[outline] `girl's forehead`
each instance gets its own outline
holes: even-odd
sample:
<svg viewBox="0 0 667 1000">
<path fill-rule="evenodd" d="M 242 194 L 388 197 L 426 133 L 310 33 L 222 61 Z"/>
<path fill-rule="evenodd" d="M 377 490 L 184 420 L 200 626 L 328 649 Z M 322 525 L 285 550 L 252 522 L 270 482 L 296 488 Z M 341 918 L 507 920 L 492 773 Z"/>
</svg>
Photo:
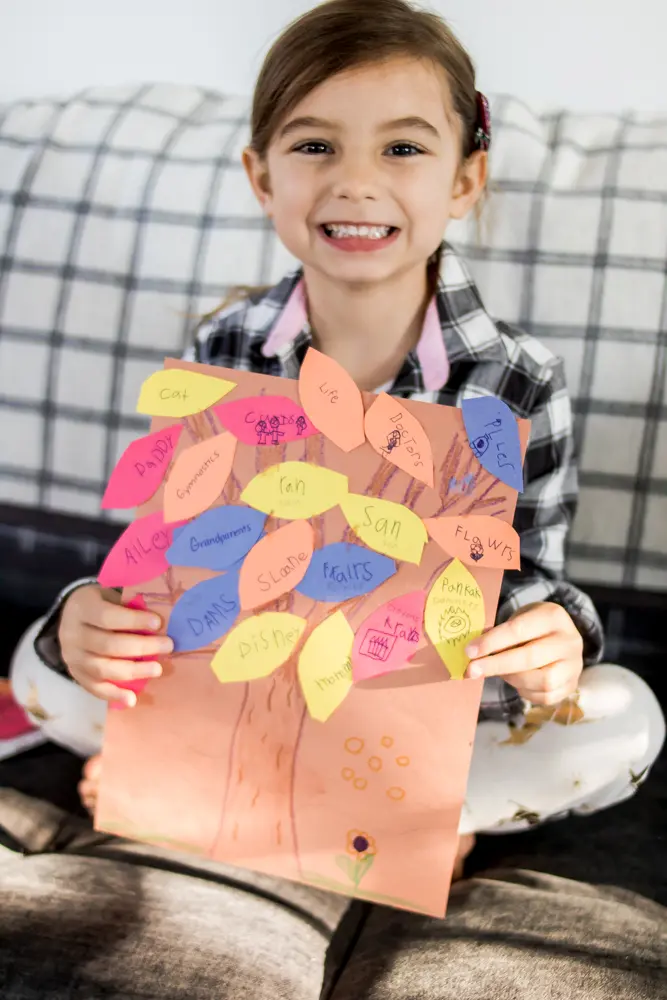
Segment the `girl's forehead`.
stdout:
<svg viewBox="0 0 667 1000">
<path fill-rule="evenodd" d="M 438 118 L 441 124 L 451 118 L 452 97 L 446 75 L 443 69 L 431 61 L 409 57 L 401 57 L 366 63 L 346 69 L 324 81 L 306 95 L 286 117 L 286 121 L 304 117 L 320 118 L 342 126 L 350 118 L 376 118 L 380 121 L 418 116 Z"/>
</svg>

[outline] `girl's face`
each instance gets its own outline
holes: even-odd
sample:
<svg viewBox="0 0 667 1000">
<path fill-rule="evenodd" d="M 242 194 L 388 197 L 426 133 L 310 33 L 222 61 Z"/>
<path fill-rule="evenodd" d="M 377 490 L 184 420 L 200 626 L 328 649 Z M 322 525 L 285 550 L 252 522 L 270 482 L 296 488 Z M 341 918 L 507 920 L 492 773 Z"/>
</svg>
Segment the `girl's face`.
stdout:
<svg viewBox="0 0 667 1000">
<path fill-rule="evenodd" d="M 441 241 L 449 218 L 462 218 L 481 195 L 486 177 L 486 153 L 475 153 L 462 165 L 460 125 L 451 108 L 451 98 L 443 73 L 431 63 L 406 58 L 358 67 L 331 78 L 309 94 L 283 122 L 271 142 L 265 162 L 249 149 L 243 157 L 253 188 L 286 248 L 305 266 L 335 281 L 354 284 L 381 283 L 413 269 L 422 269 Z"/>
</svg>

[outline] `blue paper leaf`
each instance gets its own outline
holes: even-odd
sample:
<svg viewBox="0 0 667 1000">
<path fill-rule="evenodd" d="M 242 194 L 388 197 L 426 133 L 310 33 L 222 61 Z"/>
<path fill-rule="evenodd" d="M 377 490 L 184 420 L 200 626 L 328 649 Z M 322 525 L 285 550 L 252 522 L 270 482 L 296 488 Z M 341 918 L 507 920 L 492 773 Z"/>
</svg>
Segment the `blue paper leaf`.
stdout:
<svg viewBox="0 0 667 1000">
<path fill-rule="evenodd" d="M 238 589 L 239 583 L 239 573 L 234 571 L 204 581 L 196 585 L 179 598 L 172 610 L 168 625 L 167 632 L 174 642 L 174 649 L 179 652 L 203 648 L 226 634 L 234 624 L 240 610 Z"/>
<path fill-rule="evenodd" d="M 364 595 L 376 589 L 396 572 L 396 563 L 390 558 L 358 545 L 341 542 L 336 542 L 315 551 L 305 576 L 295 589 L 300 593 L 314 600 L 325 602 L 339 602 Z"/>
<path fill-rule="evenodd" d="M 266 519 L 265 514 L 244 506 L 224 505 L 205 512 L 174 533 L 172 544 L 166 553 L 167 562 L 171 565 L 205 568 L 218 571 L 230 568 L 244 558 L 257 541 L 262 533 Z"/>
<path fill-rule="evenodd" d="M 464 400 L 461 407 L 466 431 L 471 448 L 481 465 L 495 477 L 519 492 L 523 492 L 523 478 L 520 442 L 517 422 L 509 407 L 502 401 L 493 396 Z"/>
</svg>

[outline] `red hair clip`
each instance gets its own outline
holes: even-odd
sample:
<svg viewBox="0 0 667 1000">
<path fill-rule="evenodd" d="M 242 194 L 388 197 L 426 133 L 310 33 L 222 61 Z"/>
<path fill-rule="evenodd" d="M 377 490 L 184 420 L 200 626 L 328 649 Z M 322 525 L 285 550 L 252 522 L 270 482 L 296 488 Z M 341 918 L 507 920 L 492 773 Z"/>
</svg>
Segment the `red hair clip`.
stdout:
<svg viewBox="0 0 667 1000">
<path fill-rule="evenodd" d="M 489 104 L 487 98 L 480 91 L 476 91 L 477 116 L 476 121 L 476 127 L 474 140 L 475 148 L 485 151 L 489 149 L 491 142 L 491 116 Z"/>
</svg>

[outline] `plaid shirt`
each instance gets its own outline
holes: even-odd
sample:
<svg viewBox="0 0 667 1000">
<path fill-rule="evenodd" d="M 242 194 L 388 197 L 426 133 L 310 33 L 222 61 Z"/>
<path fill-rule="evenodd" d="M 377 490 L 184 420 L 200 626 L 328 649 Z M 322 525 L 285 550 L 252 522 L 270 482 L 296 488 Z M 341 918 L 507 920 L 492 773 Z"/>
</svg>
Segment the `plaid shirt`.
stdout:
<svg viewBox="0 0 667 1000">
<path fill-rule="evenodd" d="M 573 459 L 572 415 L 561 361 L 534 338 L 489 316 L 461 258 L 445 243 L 436 302 L 450 368 L 446 385 L 438 391 L 427 391 L 417 354 L 411 351 L 388 392 L 402 398 L 459 406 L 463 399 L 493 394 L 507 403 L 517 417 L 531 419 L 531 433 L 524 466 L 524 492 L 519 495 L 514 524 L 521 538 L 521 570 L 504 576 L 497 622 L 505 621 L 516 609 L 534 602 L 551 601 L 567 609 L 584 639 L 584 655 L 587 666 L 601 659 L 603 639 L 601 623 L 590 598 L 564 578 L 564 548 L 577 503 L 577 474 Z M 303 273 L 299 268 L 272 289 L 239 302 L 210 317 L 197 331 L 195 345 L 185 355 L 188 360 L 275 376 L 296 378 L 311 338 L 308 323 L 273 356 L 265 357 L 261 350 Z M 480 718 L 508 719 L 522 712 L 523 704 L 515 690 L 497 678 L 486 680 Z"/>
</svg>

